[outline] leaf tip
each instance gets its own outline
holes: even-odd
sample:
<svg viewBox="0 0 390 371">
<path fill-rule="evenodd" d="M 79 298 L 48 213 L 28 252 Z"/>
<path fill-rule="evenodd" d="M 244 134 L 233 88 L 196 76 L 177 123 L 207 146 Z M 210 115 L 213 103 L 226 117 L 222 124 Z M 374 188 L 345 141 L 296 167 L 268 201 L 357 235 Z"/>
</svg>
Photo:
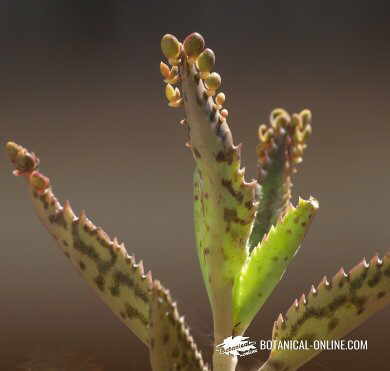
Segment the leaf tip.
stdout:
<svg viewBox="0 0 390 371">
<path fill-rule="evenodd" d="M 19 175 L 30 174 L 37 169 L 39 164 L 39 160 L 35 154 L 31 152 L 29 152 L 26 148 L 11 141 L 8 141 L 5 146 L 6 151 L 11 161 L 15 167 L 14 175 Z"/>
</svg>

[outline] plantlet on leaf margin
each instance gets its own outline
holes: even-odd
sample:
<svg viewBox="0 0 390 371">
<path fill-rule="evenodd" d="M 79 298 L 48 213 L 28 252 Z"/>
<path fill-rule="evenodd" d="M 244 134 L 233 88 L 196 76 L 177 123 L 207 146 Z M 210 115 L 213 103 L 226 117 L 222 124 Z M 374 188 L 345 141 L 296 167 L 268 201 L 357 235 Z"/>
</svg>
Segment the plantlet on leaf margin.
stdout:
<svg viewBox="0 0 390 371">
<path fill-rule="evenodd" d="M 195 161 L 194 180 L 194 211 L 195 233 L 198 256 L 213 315 L 215 345 L 222 343 L 225 338 L 243 334 L 280 280 L 298 250 L 318 208 L 318 202 L 312 197 L 308 200 L 300 199 L 295 208 L 291 203 L 291 178 L 302 159 L 307 139 L 311 132 L 311 113 L 307 110 L 291 115 L 282 109 L 276 109 L 271 113 L 269 126 L 263 125 L 259 128 L 259 144 L 257 150 L 259 169 L 257 179 L 247 183 L 241 163 L 241 145 L 235 145 L 227 122 L 228 112 L 224 106 L 226 98 L 224 93 L 216 91 L 221 87 L 221 76 L 214 71 L 215 55 L 199 33 L 192 33 L 181 42 L 169 33 L 161 39 L 161 49 L 168 62 L 160 62 L 160 71 L 166 84 L 165 95 L 171 108 L 184 106 L 186 118 L 179 123 L 187 127 L 189 135 L 186 145 L 191 151 Z M 97 294 L 135 335 L 148 346 L 153 371 L 179 370 L 184 371 L 204 371 L 208 369 L 169 293 L 149 272 L 145 274 L 142 262 L 137 263 L 115 237 L 112 241 L 103 230 L 95 226 L 83 212 L 77 218 L 67 201 L 63 207 L 54 196 L 49 179 L 38 171 L 38 157 L 21 146 L 9 141 L 5 147 L 15 168 L 14 174 L 26 178 L 38 216 L 64 252 Z M 273 338 L 277 340 L 293 340 L 338 339 L 356 327 L 378 310 L 390 302 L 390 257 L 386 254 L 382 259 L 375 257 L 368 263 L 364 260 L 347 274 L 341 269 L 330 282 L 325 279 L 307 295 L 296 300 L 285 316 L 280 315 L 274 325 Z M 317 351 L 272 351 L 260 371 L 293 371 L 316 355 Z M 234 371 L 238 359 L 215 351 L 213 357 L 213 371 Z"/>
</svg>

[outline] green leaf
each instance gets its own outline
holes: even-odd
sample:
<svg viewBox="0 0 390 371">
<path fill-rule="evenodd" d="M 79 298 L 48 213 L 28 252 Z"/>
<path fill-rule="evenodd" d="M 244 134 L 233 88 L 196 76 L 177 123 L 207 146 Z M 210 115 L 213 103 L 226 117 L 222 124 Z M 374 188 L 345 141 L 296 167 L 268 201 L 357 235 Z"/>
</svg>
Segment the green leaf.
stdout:
<svg viewBox="0 0 390 371">
<path fill-rule="evenodd" d="M 303 295 L 300 300 L 296 300 L 284 317 L 280 315 L 273 328 L 273 340 L 306 340 L 310 345 L 316 340 L 335 340 L 343 337 L 357 327 L 382 308 L 390 303 L 390 251 L 381 259 L 377 256 L 373 257 L 369 263 L 364 259 L 347 274 L 341 269 L 329 282 L 325 276 L 316 289 L 313 287 L 307 296 Z M 260 370 L 295 370 L 318 354 L 320 350 L 310 349 L 308 350 L 273 350 L 268 360 Z"/>
<path fill-rule="evenodd" d="M 148 327 L 149 323 L 149 304 L 152 281 L 151 272 L 145 275 L 142 262 L 136 264 L 134 257 L 129 256 L 123 244 L 119 244 L 115 237 L 112 241 L 103 230 L 95 226 L 86 216 L 83 211 L 78 218 L 72 210 L 68 201 L 62 206 L 52 192 L 49 179 L 37 171 L 38 159 L 24 148 L 13 143 L 9 143 L 7 147 L 11 160 L 17 167 L 17 175 L 25 175 L 32 198 L 32 202 L 39 218 L 58 244 L 60 248 L 86 281 L 91 285 L 97 294 L 106 304 L 134 334 L 147 345 L 149 341 Z M 19 168 L 15 162 L 14 150 L 23 156 L 34 159 L 35 164 L 26 171 Z"/>
<path fill-rule="evenodd" d="M 278 283 L 282 277 L 288 265 L 298 250 L 311 223 L 312 219 L 318 208 L 318 202 L 312 198 L 308 201 L 300 199 L 297 208 L 290 206 L 285 215 L 276 226 L 272 226 L 270 230 L 259 245 L 254 249 L 243 267 L 240 275 L 235 282 L 233 298 L 234 309 L 233 313 L 234 317 L 235 334 L 242 334 L 246 329 Z"/>
<path fill-rule="evenodd" d="M 195 207 L 200 204 L 195 223 L 202 223 L 208 236 L 202 248 L 210 250 L 209 258 L 202 264 L 208 265 L 213 275 L 230 280 L 237 274 L 246 257 L 246 242 L 249 236 L 255 214 L 254 199 L 254 192 L 256 183 L 245 183 L 243 170 L 240 170 L 240 146 L 234 146 L 229 128 L 226 122 L 215 108 L 211 97 L 207 96 L 203 83 L 193 65 L 184 64 L 181 68 L 180 76 L 182 80 L 182 88 L 187 98 L 184 103 L 187 116 L 186 120 L 190 130 L 190 146 L 193 152 L 196 163 L 195 200 Z"/>
<path fill-rule="evenodd" d="M 175 107 L 184 104 L 186 117 L 184 124 L 189 134 L 187 146 L 191 150 L 196 163 L 194 186 L 194 207 L 196 239 L 200 263 L 214 314 L 223 314 L 220 322 L 225 329 L 232 326 L 231 306 L 232 288 L 235 277 L 239 273 L 248 253 L 247 244 L 256 212 L 255 201 L 256 181 L 248 184 L 244 178 L 244 172 L 240 163 L 240 146 L 234 145 L 232 135 L 226 120 L 227 111 L 222 109 L 224 96 L 220 95 L 217 104 L 212 98 L 221 81 L 219 74 L 199 71 L 196 60 L 199 55 L 203 58 L 202 49 L 205 44 L 200 34 L 191 34 L 186 39 L 185 45 L 190 46 L 196 42 L 196 53 L 189 47 L 183 49 L 180 58 L 176 61 L 177 65 L 172 67 L 173 73 L 177 67 L 181 90 L 167 88 L 172 92 L 167 95 L 170 106 Z"/>
<path fill-rule="evenodd" d="M 150 358 L 153 371 L 207 371 L 208 367 L 204 363 L 201 354 L 197 349 L 196 345 L 187 328 L 184 323 L 184 318 L 179 316 L 176 304 L 172 302 L 169 292 L 161 286 L 159 282 L 155 281 L 153 287 L 152 298 L 150 306 Z"/>
<path fill-rule="evenodd" d="M 287 112 L 281 109 L 277 109 L 272 112 L 270 117 L 271 125 L 267 127 L 266 125 L 261 125 L 259 129 L 259 137 L 260 143 L 257 149 L 258 159 L 259 164 L 258 181 L 261 186 L 258 195 L 258 209 L 253 229 L 250 238 L 249 245 L 250 249 L 255 248 L 262 239 L 268 232 L 272 225 L 276 225 L 277 221 L 283 216 L 290 202 L 292 184 L 291 180 L 292 176 L 296 171 L 296 165 L 302 161 L 303 152 L 306 147 L 306 140 L 311 132 L 311 112 L 305 109 L 301 113 L 290 116 Z"/>
</svg>

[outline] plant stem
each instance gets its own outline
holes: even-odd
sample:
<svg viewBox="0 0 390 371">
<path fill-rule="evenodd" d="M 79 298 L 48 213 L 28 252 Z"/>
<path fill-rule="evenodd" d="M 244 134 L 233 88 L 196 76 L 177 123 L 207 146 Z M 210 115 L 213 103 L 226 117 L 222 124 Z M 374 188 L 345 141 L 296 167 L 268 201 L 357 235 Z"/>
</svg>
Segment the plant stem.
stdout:
<svg viewBox="0 0 390 371">
<path fill-rule="evenodd" d="M 213 359 L 213 371 L 234 371 L 238 362 L 237 357 L 228 356 L 220 353 L 218 351 L 214 350 Z"/>
<path fill-rule="evenodd" d="M 265 362 L 259 369 L 258 371 L 275 371 L 274 367 L 273 367 L 267 362 Z"/>
<path fill-rule="evenodd" d="M 235 371 L 238 360 L 238 358 L 220 353 L 217 349 L 217 345 L 221 344 L 228 337 L 232 336 L 232 327 L 231 296 L 231 287 L 225 290 L 225 292 L 230 294 L 220 296 L 213 307 L 214 329 L 214 342 L 213 365 L 213 371 Z"/>
</svg>

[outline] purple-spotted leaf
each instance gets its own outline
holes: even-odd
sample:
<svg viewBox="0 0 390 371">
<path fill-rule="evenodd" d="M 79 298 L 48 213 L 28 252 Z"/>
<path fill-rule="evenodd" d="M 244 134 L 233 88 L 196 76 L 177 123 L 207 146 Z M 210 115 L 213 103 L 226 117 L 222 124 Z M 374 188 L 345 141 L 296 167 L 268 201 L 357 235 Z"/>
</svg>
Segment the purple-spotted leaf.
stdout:
<svg viewBox="0 0 390 371">
<path fill-rule="evenodd" d="M 204 363 L 201 354 L 197 349 L 197 347 L 184 322 L 184 318 L 179 316 L 176 304 L 172 300 L 168 290 L 164 289 L 158 281 L 154 281 L 150 306 L 150 358 L 153 371 L 207 371 L 208 367 Z"/>
<path fill-rule="evenodd" d="M 296 165 L 302 162 L 303 153 L 306 146 L 306 140 L 311 132 L 311 112 L 305 109 L 301 113 L 290 116 L 287 112 L 281 109 L 275 109 L 270 116 L 270 126 L 262 125 L 259 128 L 259 137 L 260 143 L 257 148 L 258 160 L 258 181 L 261 186 L 258 193 L 258 210 L 249 242 L 250 249 L 255 248 L 269 230 L 284 214 L 290 202 L 292 184 L 291 180 L 292 176 L 296 171 Z"/>
<path fill-rule="evenodd" d="M 375 255 L 367 264 L 365 259 L 353 268 L 347 275 L 342 268 L 330 281 L 325 277 L 315 289 L 314 285 L 308 295 L 303 295 L 300 299 L 295 301 L 284 317 L 281 314 L 274 324 L 273 333 L 273 340 L 281 341 L 286 340 L 299 340 L 306 341 L 309 346 L 316 340 L 333 340 L 340 339 L 357 327 L 382 308 L 390 303 L 390 251 L 382 259 Z M 295 370 L 321 352 L 313 348 L 306 350 L 281 350 L 273 349 L 266 363 L 262 366 L 261 371 L 278 370 Z"/>
<path fill-rule="evenodd" d="M 265 235 L 262 241 L 252 252 L 242 269 L 240 276 L 235 282 L 233 299 L 234 331 L 235 335 L 244 333 L 254 317 L 260 309 L 281 279 L 286 270 L 288 265 L 298 250 L 318 208 L 318 202 L 312 198 L 307 201 L 300 199 L 296 208 L 290 205 L 285 214 L 276 226 L 272 226 L 267 235 Z"/>
<path fill-rule="evenodd" d="M 240 163 L 240 146 L 234 146 L 231 132 L 226 120 L 229 112 L 221 107 L 225 97 L 220 93 L 216 103 L 213 98 L 221 82 L 220 76 L 210 70 L 214 65 L 214 53 L 208 48 L 206 56 L 204 52 L 205 43 L 201 35 L 195 33 L 188 36 L 184 41 L 181 54 L 173 63 L 173 68 L 178 66 L 178 80 L 180 88 L 168 97 L 169 105 L 175 107 L 184 105 L 186 117 L 183 122 L 187 129 L 189 137 L 187 145 L 191 150 L 196 163 L 194 182 L 194 207 L 196 240 L 201 268 L 211 303 L 215 319 L 225 328 L 231 327 L 232 321 L 231 307 L 233 282 L 248 254 L 247 243 L 256 212 L 255 197 L 256 182 L 247 183 L 244 178 L 244 172 Z M 222 339 L 230 334 L 219 334 L 217 329 L 216 337 Z M 218 320 L 215 315 L 218 311 Z"/>
<path fill-rule="evenodd" d="M 151 272 L 145 275 L 142 262 L 137 264 L 134 257 L 129 256 L 124 245 L 119 243 L 115 237 L 112 241 L 103 230 L 95 226 L 86 216 L 83 211 L 78 218 L 72 210 L 68 201 L 62 206 L 53 194 L 48 177 L 47 178 L 37 171 L 38 161 L 36 156 L 17 144 L 9 142 L 6 147 L 10 157 L 16 168 L 15 175 L 25 175 L 34 207 L 40 219 L 66 256 L 73 264 L 83 277 L 95 290 L 97 294 L 131 331 L 147 345 L 149 341 L 149 310 L 150 292 L 152 285 Z"/>
</svg>

